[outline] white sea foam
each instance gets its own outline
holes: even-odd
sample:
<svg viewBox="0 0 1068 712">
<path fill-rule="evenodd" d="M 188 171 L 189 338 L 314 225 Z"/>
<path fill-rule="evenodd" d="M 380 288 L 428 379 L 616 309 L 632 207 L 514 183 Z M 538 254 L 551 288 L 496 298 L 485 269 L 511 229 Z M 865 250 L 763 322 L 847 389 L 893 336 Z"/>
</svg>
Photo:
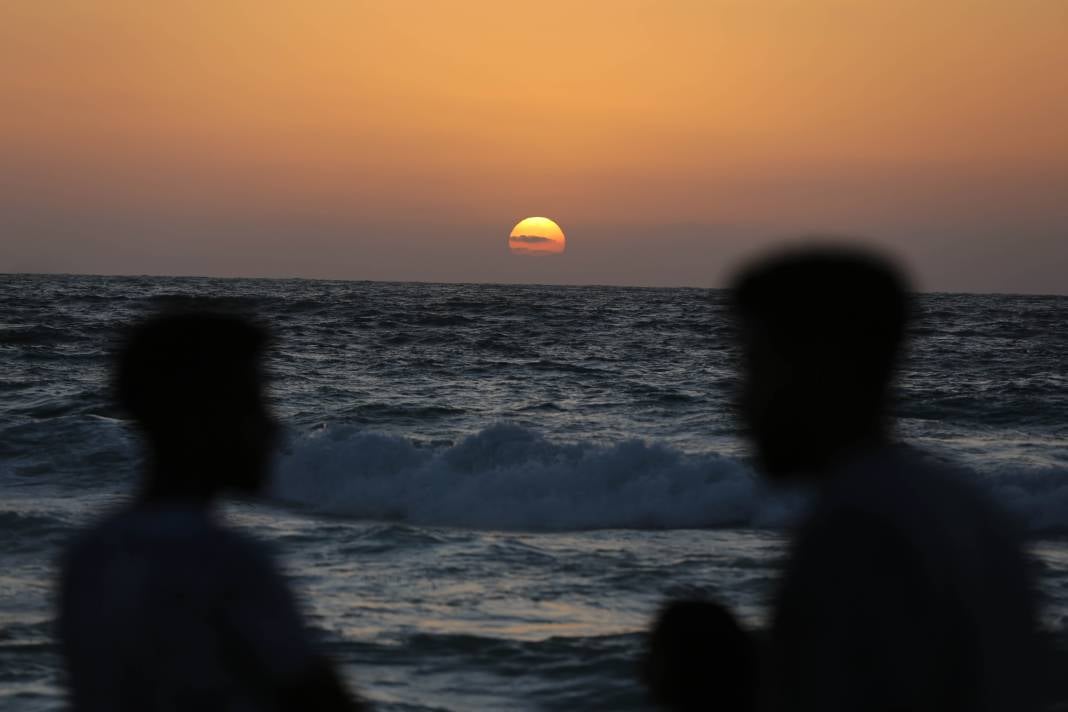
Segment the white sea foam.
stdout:
<svg viewBox="0 0 1068 712">
<path fill-rule="evenodd" d="M 372 519 L 398 519 L 414 523 L 508 529 L 551 530 L 610 528 L 679 528 L 733 526 L 779 526 L 797 510 L 797 500 L 769 493 L 740 461 L 716 455 L 690 456 L 663 445 L 631 440 L 610 447 L 587 444 L 557 444 L 518 426 L 499 423 L 448 448 L 420 448 L 402 438 L 345 428 L 327 429 L 298 439 L 280 466 L 273 493 L 280 499 L 300 503 L 321 511 Z"/>
<path fill-rule="evenodd" d="M 497 424 L 450 447 L 419 447 L 407 439 L 346 427 L 326 428 L 296 439 L 279 468 L 273 487 L 274 497 L 320 511 L 366 519 L 399 520 L 417 524 L 524 530 L 639 529 L 749 526 L 778 528 L 792 521 L 802 509 L 802 498 L 770 490 L 739 460 L 714 454 L 688 455 L 662 444 L 630 440 L 612 446 L 553 443 L 535 432 L 510 424 Z M 1068 531 L 1068 477 L 1058 468 L 985 472 L 978 480 L 1005 506 L 1017 513 L 1034 534 Z"/>
<path fill-rule="evenodd" d="M 1063 468 L 1046 466 L 1042 467 L 1008 467 L 990 474 L 985 480 L 996 500 L 1015 513 L 1023 520 L 1031 531 L 1038 534 L 1068 534 L 1068 472 Z"/>
</svg>

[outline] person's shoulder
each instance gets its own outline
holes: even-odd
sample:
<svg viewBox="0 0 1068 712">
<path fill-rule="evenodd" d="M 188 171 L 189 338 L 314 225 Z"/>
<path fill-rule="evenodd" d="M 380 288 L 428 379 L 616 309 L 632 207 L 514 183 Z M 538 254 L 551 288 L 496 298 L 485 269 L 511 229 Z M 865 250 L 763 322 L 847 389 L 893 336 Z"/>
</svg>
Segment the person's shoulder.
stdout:
<svg viewBox="0 0 1068 712">
<path fill-rule="evenodd" d="M 905 446 L 893 446 L 871 451 L 851 459 L 832 472 L 808 514 L 802 521 L 795 539 L 795 549 L 821 551 L 838 551 L 859 558 L 862 551 L 892 548 L 907 549 L 915 545 L 914 531 L 926 518 L 920 510 L 933 504 L 929 490 L 936 486 L 928 470 L 934 469 L 931 464 L 924 462 L 920 454 Z"/>
<path fill-rule="evenodd" d="M 921 488 L 942 510 L 941 514 L 951 517 L 957 516 L 1007 534 L 1020 535 L 1020 525 L 1013 513 L 998 502 L 981 474 L 956 461 L 946 459 L 912 446 L 905 446 L 903 450 L 906 466 L 902 468 L 906 487 Z"/>
<path fill-rule="evenodd" d="M 115 569 L 119 567 L 128 570 L 125 542 L 131 538 L 128 534 L 130 523 L 134 516 L 130 507 L 120 507 L 80 530 L 68 541 L 59 554 L 58 567 L 61 600 L 64 604 L 74 597 L 75 592 L 81 592 L 76 596 L 84 601 L 88 592 L 122 577 L 115 575 Z"/>
<path fill-rule="evenodd" d="M 891 559 L 915 559 L 916 541 L 890 516 L 883 516 L 866 507 L 838 503 L 832 506 L 819 507 L 804 521 L 795 533 L 792 548 L 792 569 L 816 567 L 837 570 L 846 562 L 853 569 L 871 565 L 878 567 L 881 560 L 884 564 Z"/>
<path fill-rule="evenodd" d="M 278 553 L 272 545 L 247 530 L 224 521 L 215 521 L 209 543 L 210 556 L 220 583 L 224 588 L 245 590 L 249 588 L 285 586 L 286 578 L 279 563 Z"/>
<path fill-rule="evenodd" d="M 112 548 L 124 536 L 135 516 L 132 507 L 122 507 L 105 515 L 101 518 L 78 531 L 65 547 L 63 553 L 63 560 L 65 564 L 81 559 L 88 554 Z"/>
<path fill-rule="evenodd" d="M 227 525 L 220 526 L 219 537 L 220 556 L 227 559 L 229 564 L 240 570 L 247 571 L 257 571 L 275 573 L 277 569 L 276 562 L 277 554 L 270 544 L 250 533 L 237 527 Z"/>
<path fill-rule="evenodd" d="M 218 520 L 209 510 L 176 504 L 130 505 L 114 511 L 80 532 L 65 549 L 62 559 L 64 571 L 76 566 L 97 566 L 104 561 L 122 557 L 149 560 L 157 557 L 198 559 L 202 566 L 217 565 L 222 568 L 249 569 L 270 568 L 273 556 L 268 546 L 253 537 Z"/>
<path fill-rule="evenodd" d="M 848 510 L 883 519 L 893 523 L 903 515 L 913 520 L 927 509 L 934 516 L 960 516 L 964 514 L 1000 518 L 1004 515 L 983 486 L 979 475 L 958 463 L 941 458 L 909 444 L 896 444 L 872 452 L 849 463 L 831 481 L 819 503 L 827 510 Z"/>
<path fill-rule="evenodd" d="M 891 550 L 922 558 L 929 566 L 937 568 L 953 561 L 973 560 L 975 551 L 983 550 L 994 556 L 996 551 L 1008 555 L 1022 547 L 1022 530 L 1012 516 L 994 500 L 978 473 L 910 445 L 897 445 L 873 453 L 852 463 L 824 492 L 802 527 L 802 539 L 827 548 L 834 541 L 839 549 L 854 551 L 864 547 L 886 551 Z"/>
</svg>

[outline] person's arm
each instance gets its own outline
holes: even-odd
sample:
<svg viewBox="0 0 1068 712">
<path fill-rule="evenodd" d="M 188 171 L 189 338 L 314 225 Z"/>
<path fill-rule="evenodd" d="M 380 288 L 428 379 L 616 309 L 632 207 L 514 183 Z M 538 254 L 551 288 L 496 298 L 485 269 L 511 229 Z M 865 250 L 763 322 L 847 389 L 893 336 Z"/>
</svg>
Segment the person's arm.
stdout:
<svg viewBox="0 0 1068 712">
<path fill-rule="evenodd" d="M 945 691 L 937 688 L 945 649 L 945 621 L 938 620 L 936 592 L 916 553 L 902 537 L 888 528 L 859 515 L 837 515 L 821 522 L 802 533 L 780 591 L 770 642 L 768 708 L 777 712 L 900 712 L 938 709 Z"/>
<path fill-rule="evenodd" d="M 283 577 L 265 555 L 257 550 L 246 553 L 234 574 L 235 588 L 224 609 L 220 626 L 229 663 L 247 683 L 277 701 L 279 709 L 326 711 L 338 710 L 357 711 L 370 710 L 369 706 L 348 690 L 331 661 L 313 645 L 295 601 Z"/>
</svg>

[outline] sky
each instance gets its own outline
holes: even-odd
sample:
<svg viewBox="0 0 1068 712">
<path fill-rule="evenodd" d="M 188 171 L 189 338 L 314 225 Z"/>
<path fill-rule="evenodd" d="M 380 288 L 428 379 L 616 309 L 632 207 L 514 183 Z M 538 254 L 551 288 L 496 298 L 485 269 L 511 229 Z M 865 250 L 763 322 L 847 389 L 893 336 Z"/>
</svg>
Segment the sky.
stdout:
<svg viewBox="0 0 1068 712">
<path fill-rule="evenodd" d="M 100 0 L 0 0 L 0 272 L 217 275 L 437 281 L 720 286 L 740 262 L 784 242 L 824 235 L 881 247 L 904 260 L 921 290 L 1068 294 L 1068 3 L 1064 0 L 538 0 L 376 0 L 192 0 L 182 3 Z M 516 255 L 507 249 L 511 227 L 527 216 L 551 217 L 567 234 L 566 252 L 548 256 Z"/>
</svg>

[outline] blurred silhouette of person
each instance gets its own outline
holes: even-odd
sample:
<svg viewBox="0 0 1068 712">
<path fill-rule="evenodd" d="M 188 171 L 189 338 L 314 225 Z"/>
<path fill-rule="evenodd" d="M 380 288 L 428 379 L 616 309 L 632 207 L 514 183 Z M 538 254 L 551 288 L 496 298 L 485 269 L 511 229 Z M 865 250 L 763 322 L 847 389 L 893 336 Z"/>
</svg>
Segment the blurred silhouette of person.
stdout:
<svg viewBox="0 0 1068 712">
<path fill-rule="evenodd" d="M 74 710 L 359 710 L 365 707 L 346 691 L 335 670 L 313 645 L 289 588 L 262 544 L 226 526 L 212 508 L 223 493 L 255 494 L 266 479 L 277 428 L 265 402 L 261 358 L 267 339 L 263 330 L 240 317 L 201 313 L 156 316 L 133 328 L 117 357 L 112 385 L 119 404 L 134 420 L 147 447 L 141 490 L 131 503 L 82 534 L 68 551 L 62 565 L 59 630 Z"/>
<path fill-rule="evenodd" d="M 670 712 L 707 712 L 714 709 L 724 712 L 754 712 L 757 700 L 757 659 L 752 640 L 726 609 L 714 602 L 698 600 L 681 600 L 668 603 L 660 610 L 649 636 L 642 664 L 642 678 L 655 705 Z"/>
<path fill-rule="evenodd" d="M 743 363 L 739 407 L 763 474 L 771 480 L 800 482 L 815 490 L 814 506 L 796 531 L 774 607 L 763 691 L 768 709 L 831 712 L 839 710 L 1020 712 L 1036 708 L 1035 606 L 1021 534 L 1007 516 L 957 469 L 895 440 L 891 416 L 892 382 L 912 308 L 903 276 L 883 258 L 860 251 L 808 248 L 780 254 L 743 270 L 732 287 L 733 305 L 740 329 Z"/>
</svg>

